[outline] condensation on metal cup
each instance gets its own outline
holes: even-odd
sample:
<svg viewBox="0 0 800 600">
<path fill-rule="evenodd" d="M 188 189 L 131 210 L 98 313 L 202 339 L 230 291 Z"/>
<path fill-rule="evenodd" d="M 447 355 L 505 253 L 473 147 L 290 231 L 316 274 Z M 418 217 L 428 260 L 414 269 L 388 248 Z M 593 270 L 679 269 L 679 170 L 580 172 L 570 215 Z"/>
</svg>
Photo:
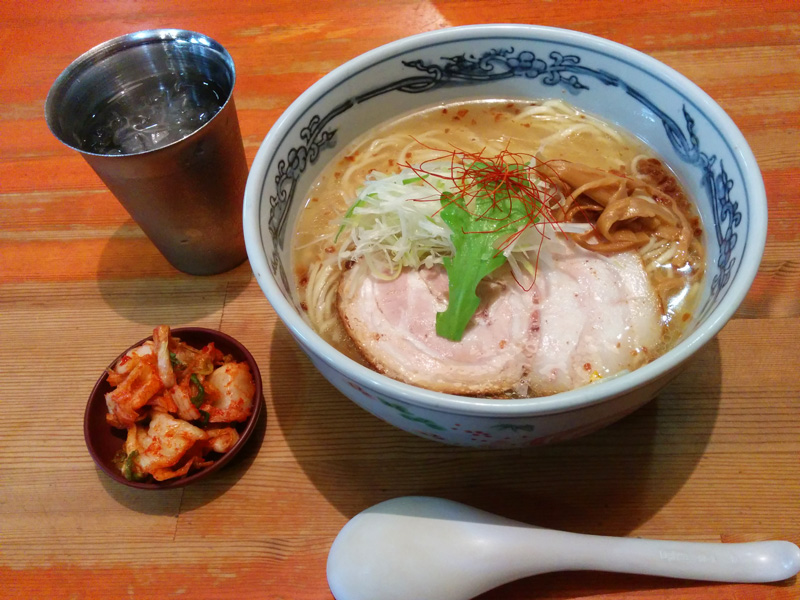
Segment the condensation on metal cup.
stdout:
<svg viewBox="0 0 800 600">
<path fill-rule="evenodd" d="M 247 174 L 247 163 L 232 93 L 235 81 L 234 64 L 228 52 L 217 42 L 201 34 L 176 29 L 162 29 L 132 33 L 101 44 L 76 59 L 56 80 L 47 97 L 45 109 L 48 126 L 58 139 L 81 154 L 168 261 L 178 270 L 195 275 L 210 275 L 230 270 L 247 259 L 242 228 L 242 206 Z M 214 82 L 226 97 L 218 113 L 192 133 L 180 140 L 156 149 L 132 154 L 112 155 L 96 154 L 82 147 L 80 133 L 99 105 L 131 84 L 156 76 L 173 77 L 177 75 Z"/>
</svg>

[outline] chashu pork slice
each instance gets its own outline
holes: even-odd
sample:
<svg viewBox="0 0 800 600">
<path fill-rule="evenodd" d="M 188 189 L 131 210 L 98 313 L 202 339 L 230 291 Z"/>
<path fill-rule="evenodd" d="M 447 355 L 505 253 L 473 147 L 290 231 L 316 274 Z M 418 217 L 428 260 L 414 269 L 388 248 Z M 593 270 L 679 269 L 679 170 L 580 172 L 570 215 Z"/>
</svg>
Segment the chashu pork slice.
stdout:
<svg viewBox="0 0 800 600">
<path fill-rule="evenodd" d="M 653 359 L 658 353 L 663 335 L 663 309 L 646 273 L 640 257 L 633 251 L 608 256 L 574 247 L 551 251 L 539 261 L 536 283 L 539 301 L 538 348 L 530 363 L 529 382 L 532 395 L 546 395 L 570 390 L 638 367 Z"/>
<path fill-rule="evenodd" d="M 416 270 L 406 269 L 393 281 L 384 281 L 370 276 L 362 265 L 356 264 L 344 274 L 339 289 L 339 312 L 347 331 L 364 356 L 376 370 L 399 380 L 435 391 L 466 395 L 497 395 L 506 392 L 524 379 L 536 341 L 536 310 L 535 295 L 525 291 L 513 282 L 482 283 L 478 290 L 483 302 L 461 341 L 456 342 L 437 336 L 435 329 L 436 314 L 446 308 L 448 292 L 447 274 L 442 267 Z"/>
<path fill-rule="evenodd" d="M 447 393 L 490 396 L 510 393 L 538 396 L 568 391 L 640 366 L 655 357 L 663 335 L 661 304 L 649 281 L 640 257 L 633 252 L 607 256 L 567 244 L 556 244 L 540 257 L 535 284 L 527 291 L 517 284 L 508 271 L 478 286 L 482 304 L 459 343 L 435 335 L 435 314 L 447 307 L 448 281 L 443 267 L 405 271 L 394 281 L 381 281 L 367 274 L 365 268 L 358 264 L 344 274 L 339 290 L 339 312 L 346 330 L 367 360 L 379 371 L 401 381 Z"/>
</svg>

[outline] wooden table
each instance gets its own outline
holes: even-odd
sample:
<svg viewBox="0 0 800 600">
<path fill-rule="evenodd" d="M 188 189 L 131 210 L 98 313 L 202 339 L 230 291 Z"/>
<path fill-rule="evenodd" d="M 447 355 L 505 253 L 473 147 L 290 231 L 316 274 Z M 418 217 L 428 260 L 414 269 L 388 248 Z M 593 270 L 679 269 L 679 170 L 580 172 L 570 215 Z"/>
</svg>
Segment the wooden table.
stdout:
<svg viewBox="0 0 800 600">
<path fill-rule="evenodd" d="M 0 5 L 0 450 L 0 598 L 97 598 L 330 599 L 324 567 L 331 540 L 350 517 L 376 502 L 399 495 L 428 494 L 462 501 L 527 522 L 587 533 L 725 542 L 770 539 L 800 540 L 800 165 L 800 7 L 794 2 L 630 2 L 479 0 L 199 1 L 125 0 L 7 1 Z M 171 268 L 78 154 L 61 145 L 48 131 L 43 116 L 43 101 L 53 80 L 76 56 L 108 38 L 137 30 L 167 26 L 201 30 L 229 48 L 238 66 L 236 100 L 249 161 L 273 122 L 294 98 L 329 70 L 373 47 L 422 30 L 484 22 L 518 22 L 560 26 L 603 36 L 644 51 L 682 72 L 711 94 L 741 127 L 763 170 L 770 206 L 769 236 L 760 274 L 736 316 L 659 398 L 619 423 L 577 441 L 527 450 L 490 452 L 446 447 L 396 430 L 356 407 L 331 387 L 302 354 L 259 290 L 248 264 L 216 277 L 190 277 Z M 97 376 L 117 353 L 160 323 L 216 327 L 244 341 L 261 365 L 268 412 L 242 458 L 207 483 L 165 492 L 139 492 L 113 482 L 96 468 L 85 447 L 82 429 L 84 405 Z M 769 585 L 712 585 L 652 578 L 585 572 L 545 575 L 507 585 L 482 599 L 800 599 L 799 580 Z"/>
</svg>

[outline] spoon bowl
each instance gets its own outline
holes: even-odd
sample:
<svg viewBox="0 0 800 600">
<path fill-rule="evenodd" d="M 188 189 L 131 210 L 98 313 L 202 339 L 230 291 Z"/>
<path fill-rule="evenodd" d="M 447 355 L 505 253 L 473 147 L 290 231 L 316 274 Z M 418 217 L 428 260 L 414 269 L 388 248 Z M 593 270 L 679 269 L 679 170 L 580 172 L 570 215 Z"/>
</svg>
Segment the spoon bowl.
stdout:
<svg viewBox="0 0 800 600">
<path fill-rule="evenodd" d="M 336 600 L 418 600 L 423 597 L 444 600 L 467 600 L 503 584 L 525 577 L 554 571 L 594 570 L 721 582 L 772 582 L 789 578 L 800 572 L 800 548 L 786 540 L 727 544 L 667 541 L 599 536 L 571 533 L 535 527 L 444 499 L 428 497 L 402 497 L 380 503 L 358 514 L 344 526 L 331 547 L 327 565 L 328 582 Z"/>
</svg>

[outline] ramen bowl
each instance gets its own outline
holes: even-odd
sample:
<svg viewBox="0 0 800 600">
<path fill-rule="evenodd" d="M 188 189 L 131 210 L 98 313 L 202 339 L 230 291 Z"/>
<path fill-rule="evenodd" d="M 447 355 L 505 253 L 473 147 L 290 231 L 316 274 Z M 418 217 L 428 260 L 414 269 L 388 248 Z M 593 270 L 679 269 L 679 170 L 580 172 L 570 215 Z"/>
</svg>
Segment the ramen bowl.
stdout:
<svg viewBox="0 0 800 600">
<path fill-rule="evenodd" d="M 439 30 L 406 38 L 372 50 L 344 64 L 313 85 L 290 106 L 267 135 L 253 163 L 245 193 L 244 226 L 247 249 L 252 268 L 269 302 L 314 365 L 345 396 L 380 419 L 418 436 L 450 444 L 483 447 L 517 447 L 550 443 L 587 434 L 619 419 L 650 401 L 728 321 L 744 298 L 757 271 L 765 243 L 767 218 L 765 191 L 757 163 L 742 134 L 727 115 L 706 93 L 680 74 L 651 57 L 611 41 L 572 31 L 526 25 L 480 25 Z M 354 362 L 328 344 L 310 327 L 294 289 L 291 249 L 292 232 L 305 200 L 305 193 L 327 163 L 352 140 L 377 124 L 419 108 L 469 98 L 564 99 L 575 107 L 619 126 L 641 139 L 675 171 L 696 204 L 705 230 L 707 272 L 699 303 L 678 343 L 662 356 L 633 371 L 566 392 L 539 398 L 487 399 L 444 394 L 401 383 Z"/>
</svg>

